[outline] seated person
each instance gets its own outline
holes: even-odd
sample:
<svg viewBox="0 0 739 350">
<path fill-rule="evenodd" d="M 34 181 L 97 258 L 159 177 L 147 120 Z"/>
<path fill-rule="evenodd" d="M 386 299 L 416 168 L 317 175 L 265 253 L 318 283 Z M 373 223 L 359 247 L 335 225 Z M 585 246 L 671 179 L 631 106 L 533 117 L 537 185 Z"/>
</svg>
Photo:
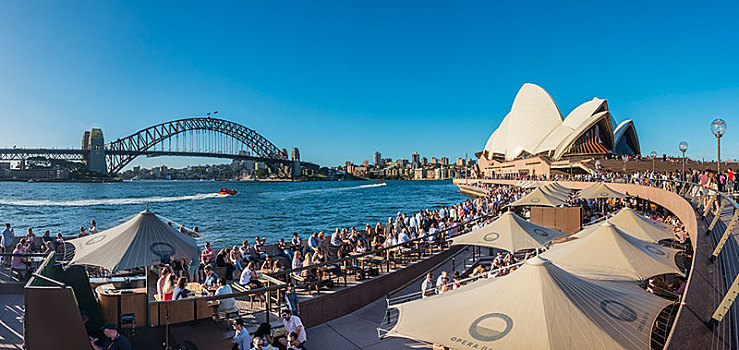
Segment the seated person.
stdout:
<svg viewBox="0 0 739 350">
<path fill-rule="evenodd" d="M 27 262 L 27 258 L 21 255 L 26 253 L 24 247 L 22 243 L 18 243 L 12 253 L 13 255 L 11 259 L 11 268 L 21 273 L 24 278 L 28 269 Z"/>
<path fill-rule="evenodd" d="M 273 261 L 271 257 L 268 254 L 265 259 L 261 265 L 260 270 L 263 273 L 270 273 L 272 268 Z"/>
<path fill-rule="evenodd" d="M 208 290 L 208 291 L 212 291 L 216 289 L 217 287 L 217 279 L 220 277 L 211 269 L 213 268 L 209 265 L 205 267 L 205 280 L 203 284 L 201 284 L 201 287 Z"/>
<path fill-rule="evenodd" d="M 272 328 L 269 323 L 263 322 L 259 326 L 255 332 L 254 331 L 253 337 L 257 338 L 262 338 L 265 345 L 275 345 L 274 340 L 272 336 Z"/>
<path fill-rule="evenodd" d="M 293 250 L 285 243 L 284 239 L 280 238 L 278 242 L 278 248 L 283 252 L 285 256 L 287 256 L 289 260 L 292 260 L 293 252 Z"/>
<path fill-rule="evenodd" d="M 186 288 L 187 284 L 187 277 L 180 277 L 177 281 L 177 283 L 174 289 L 172 300 L 179 300 L 190 297 L 190 296 L 194 295 L 194 292 Z"/>
<path fill-rule="evenodd" d="M 265 250 L 265 246 L 266 238 L 255 237 L 257 238 L 255 240 L 256 242 L 253 247 L 254 250 L 259 260 L 266 258 L 267 254 Z"/>
<path fill-rule="evenodd" d="M 320 239 L 318 238 L 318 234 L 319 233 L 315 232 L 309 238 L 308 243 L 308 247 L 307 252 L 314 252 L 320 247 L 321 243 Z"/>
<path fill-rule="evenodd" d="M 233 272 L 235 268 L 230 259 L 230 248 L 226 247 L 219 252 L 216 257 L 216 266 L 221 267 L 226 267 L 226 274 L 225 278 L 229 279 L 233 279 Z"/>
<path fill-rule="evenodd" d="M 302 251 L 302 240 L 298 235 L 296 232 L 292 234 L 292 239 L 291 241 L 292 247 L 291 247 L 293 251 Z"/>
<path fill-rule="evenodd" d="M 226 283 L 226 281 L 223 277 L 219 277 L 216 284 L 217 288 L 213 295 L 215 296 L 232 294 L 233 292 L 231 286 Z M 227 312 L 238 311 L 238 309 L 235 304 L 235 298 L 233 297 L 221 299 L 218 307 L 219 311 Z"/>
<path fill-rule="evenodd" d="M 256 271 L 254 271 L 254 262 L 249 262 L 246 267 L 242 272 L 239 280 L 239 284 L 247 289 L 257 288 L 261 287 L 261 283 L 258 279 L 258 275 Z"/>
</svg>

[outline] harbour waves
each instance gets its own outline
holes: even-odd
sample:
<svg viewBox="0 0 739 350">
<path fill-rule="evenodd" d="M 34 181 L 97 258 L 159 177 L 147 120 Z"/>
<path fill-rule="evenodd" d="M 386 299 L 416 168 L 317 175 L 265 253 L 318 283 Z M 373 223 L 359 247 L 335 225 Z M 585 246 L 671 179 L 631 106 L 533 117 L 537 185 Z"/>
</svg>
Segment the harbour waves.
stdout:
<svg viewBox="0 0 739 350">
<path fill-rule="evenodd" d="M 0 205 L 35 207 L 54 206 L 73 207 L 101 206 L 136 205 L 152 203 L 159 203 L 183 201 L 201 200 L 217 198 L 225 198 L 229 195 L 214 193 L 201 193 L 199 194 L 183 196 L 158 196 L 134 198 L 89 199 L 73 200 L 63 200 L 59 201 L 51 200 L 22 200 L 0 199 Z"/>
</svg>

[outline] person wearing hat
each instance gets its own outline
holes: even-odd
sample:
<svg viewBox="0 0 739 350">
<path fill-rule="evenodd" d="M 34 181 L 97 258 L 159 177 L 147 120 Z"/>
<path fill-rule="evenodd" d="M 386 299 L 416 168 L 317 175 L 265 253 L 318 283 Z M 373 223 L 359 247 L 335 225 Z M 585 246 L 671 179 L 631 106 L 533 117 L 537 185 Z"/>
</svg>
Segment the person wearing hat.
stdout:
<svg viewBox="0 0 739 350">
<path fill-rule="evenodd" d="M 90 337 L 90 342 L 94 350 L 132 350 L 131 341 L 124 336 L 119 333 L 114 323 L 108 322 L 103 325 L 101 329 L 106 338 L 102 346 L 96 345 L 94 339 Z"/>
</svg>

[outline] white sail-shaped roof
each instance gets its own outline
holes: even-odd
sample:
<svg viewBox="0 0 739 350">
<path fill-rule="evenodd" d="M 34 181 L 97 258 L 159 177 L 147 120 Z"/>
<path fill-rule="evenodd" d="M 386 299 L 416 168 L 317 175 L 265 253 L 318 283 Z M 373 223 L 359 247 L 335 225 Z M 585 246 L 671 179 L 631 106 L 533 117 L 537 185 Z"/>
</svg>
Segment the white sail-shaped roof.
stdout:
<svg viewBox="0 0 739 350">
<path fill-rule="evenodd" d="M 547 134 L 562 123 L 561 113 L 552 99 L 544 89 L 534 84 L 527 83 L 522 86 L 515 98 L 511 110 L 501 123 L 499 127 L 489 139 L 485 149 L 491 154 L 503 154 L 506 160 L 512 160 L 523 152 L 534 153 L 536 147 Z"/>
<path fill-rule="evenodd" d="M 517 94 L 510 112 L 505 117 L 497 129 L 492 133 L 485 146 L 483 153 L 488 159 L 501 158 L 512 160 L 518 157 L 523 153 L 534 155 L 544 154 L 558 160 L 570 150 L 570 146 L 574 143 L 589 130 L 598 125 L 601 131 L 598 136 L 606 150 L 614 152 L 617 141 L 625 131 L 616 129 L 617 134 L 614 138 L 613 122 L 605 99 L 595 98 L 580 105 L 570 112 L 564 120 L 558 108 L 547 92 L 539 86 L 528 83 L 523 85 Z M 622 123 L 623 128 L 635 133 L 632 123 Z"/>
</svg>

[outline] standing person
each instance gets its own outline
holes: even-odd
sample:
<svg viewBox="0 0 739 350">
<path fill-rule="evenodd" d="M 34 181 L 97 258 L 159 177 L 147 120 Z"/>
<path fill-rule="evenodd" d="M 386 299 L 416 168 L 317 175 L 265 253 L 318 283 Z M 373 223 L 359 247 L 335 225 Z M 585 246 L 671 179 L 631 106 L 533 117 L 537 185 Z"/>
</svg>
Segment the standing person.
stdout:
<svg viewBox="0 0 739 350">
<path fill-rule="evenodd" d="M 301 346 L 307 341 L 306 334 L 303 324 L 299 317 L 292 314 L 292 312 L 289 308 L 282 311 L 283 325 L 287 334 L 294 332 L 298 335 L 298 342 Z M 284 338 L 280 338 L 280 342 L 281 342 L 283 346 L 287 346 L 287 340 Z"/>
<path fill-rule="evenodd" d="M 115 324 L 109 322 L 104 324 L 102 328 L 102 332 L 106 337 L 105 341 L 102 346 L 96 345 L 94 339 L 90 338 L 90 342 L 94 350 L 131 350 L 132 348 L 130 340 L 125 337 L 118 332 Z"/>
<path fill-rule="evenodd" d="M 163 266 L 160 270 L 160 276 L 158 280 L 157 281 L 157 295 L 159 295 L 160 300 L 164 300 L 164 286 L 169 277 L 170 272 L 168 268 Z"/>
<path fill-rule="evenodd" d="M 287 306 L 292 312 L 293 315 L 299 315 L 299 302 L 297 294 L 293 285 L 289 283 L 286 290 L 285 299 Z"/>
<path fill-rule="evenodd" d="M 35 242 L 35 238 L 36 238 L 31 227 L 30 226 L 27 230 L 26 240 L 30 247 L 29 253 L 38 251 L 37 250 L 37 246 Z"/>
<path fill-rule="evenodd" d="M 200 256 L 199 273 L 203 274 L 202 276 L 198 276 L 198 279 L 202 278 L 205 279 L 205 268 L 208 266 L 213 267 L 215 260 L 215 252 L 213 251 L 209 242 L 205 242 L 205 249 L 201 252 Z"/>
<path fill-rule="evenodd" d="M 308 243 L 308 247 L 307 252 L 313 253 L 320 247 L 321 243 L 318 237 L 318 232 L 313 232 L 313 234 L 309 238 Z"/>
<path fill-rule="evenodd" d="M 11 253 L 13 249 L 14 235 L 14 231 L 11 227 L 10 223 L 6 223 L 5 228 L 2 232 L 2 234 L 0 237 L 0 244 L 3 253 Z M 11 259 L 6 259 L 7 262 Z"/>
<path fill-rule="evenodd" d="M 238 345 L 238 350 L 249 350 L 249 344 L 250 336 L 248 332 L 244 326 L 244 321 L 240 317 L 233 322 L 233 327 L 235 331 L 235 334 L 233 338 L 234 342 Z"/>
<path fill-rule="evenodd" d="M 302 253 L 303 246 L 302 239 L 299 237 L 297 232 L 293 232 L 291 242 L 293 251 L 301 251 Z"/>
<path fill-rule="evenodd" d="M 428 273 L 425 280 L 423 282 L 421 286 L 422 296 L 424 298 L 435 294 L 434 289 L 433 275 L 432 273 Z"/>
<path fill-rule="evenodd" d="M 49 230 L 45 230 L 45 231 L 41 238 L 42 242 L 42 245 L 46 247 L 47 243 L 51 243 L 53 244 L 54 239 L 50 236 L 50 232 Z"/>
</svg>

